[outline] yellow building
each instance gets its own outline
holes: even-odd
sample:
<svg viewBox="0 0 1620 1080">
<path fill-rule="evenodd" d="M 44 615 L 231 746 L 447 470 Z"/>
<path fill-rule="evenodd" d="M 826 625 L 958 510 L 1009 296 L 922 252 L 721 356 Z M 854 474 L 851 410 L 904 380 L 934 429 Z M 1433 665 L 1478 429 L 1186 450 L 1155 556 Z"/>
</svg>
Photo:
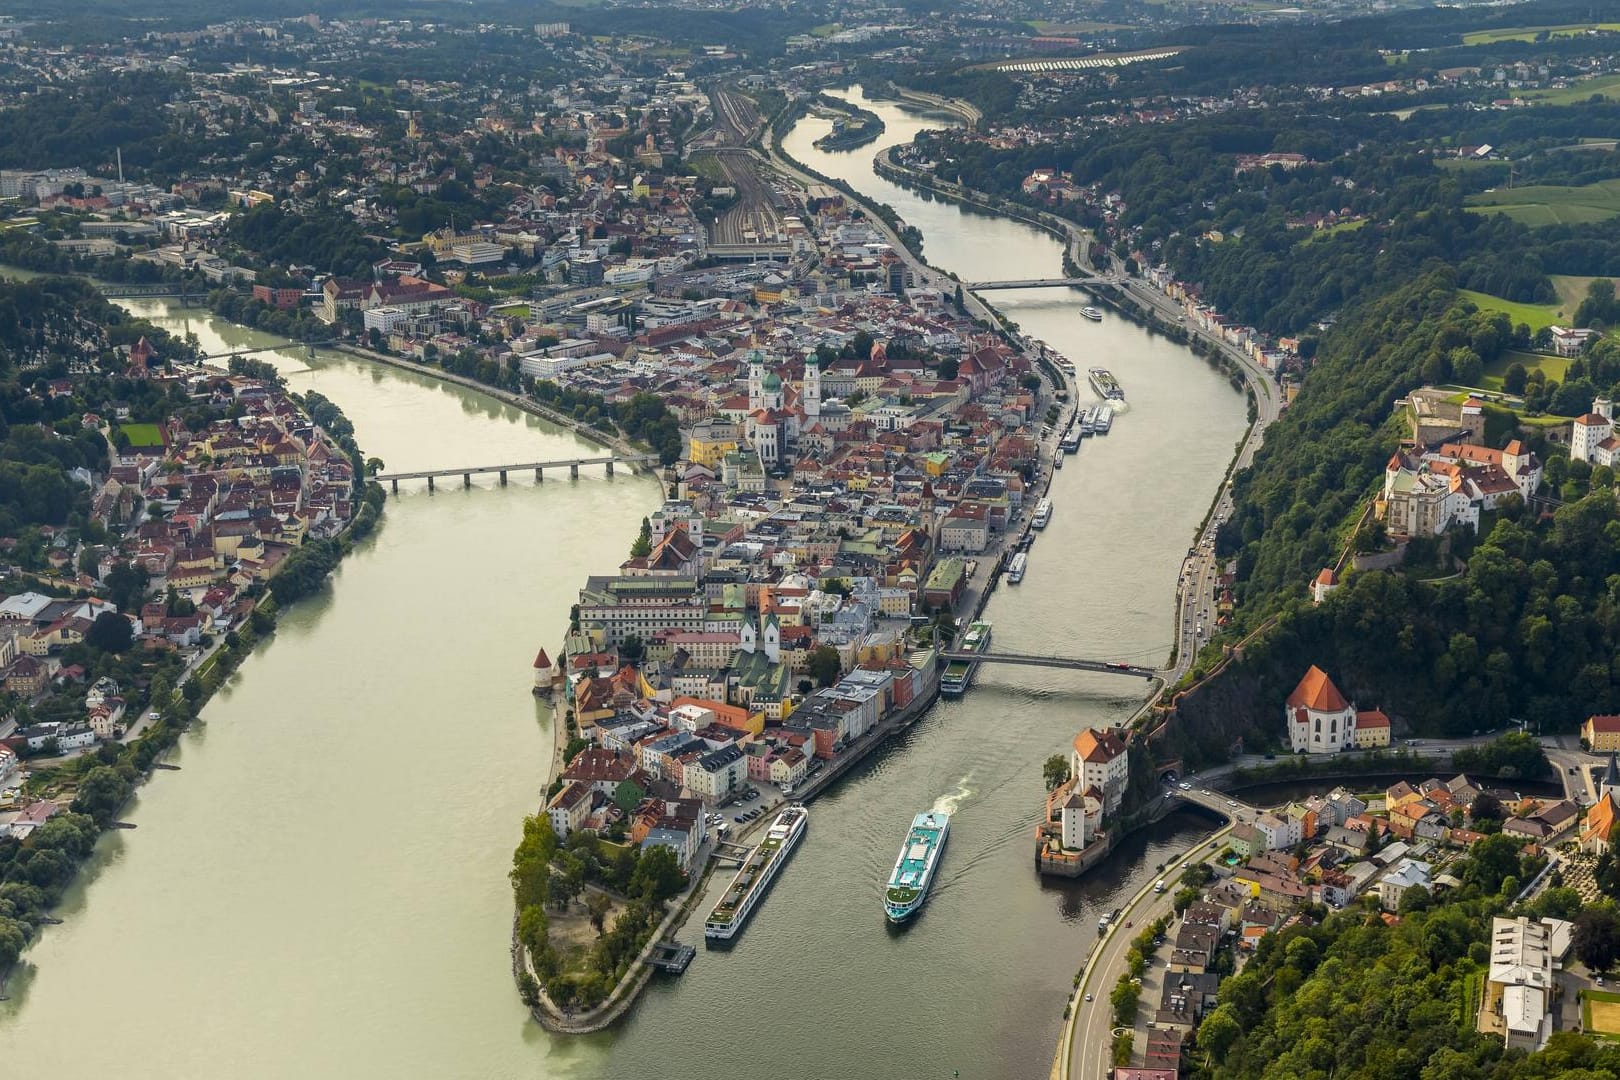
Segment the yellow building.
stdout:
<svg viewBox="0 0 1620 1080">
<path fill-rule="evenodd" d="M 1604 753 L 1620 751 L 1620 715 L 1609 714 L 1589 716 L 1582 726 L 1581 733 L 1588 750 L 1597 753 Z"/>
<path fill-rule="evenodd" d="M 1354 731 L 1356 748 L 1387 747 L 1391 745 L 1390 722 L 1389 717 L 1380 710 L 1358 711 Z"/>
<path fill-rule="evenodd" d="M 739 449 L 741 445 L 735 424 L 710 421 L 693 426 L 690 436 L 689 460 L 694 464 L 716 470 L 727 455 Z"/>
</svg>

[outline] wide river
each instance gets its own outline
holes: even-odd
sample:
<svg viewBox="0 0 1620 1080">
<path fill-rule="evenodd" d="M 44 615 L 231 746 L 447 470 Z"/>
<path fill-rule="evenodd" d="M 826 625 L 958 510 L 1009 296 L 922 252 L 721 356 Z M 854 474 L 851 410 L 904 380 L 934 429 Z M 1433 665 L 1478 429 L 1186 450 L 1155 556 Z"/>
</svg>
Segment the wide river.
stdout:
<svg viewBox="0 0 1620 1080">
<path fill-rule="evenodd" d="M 1097 921 L 1206 825 L 1180 814 L 1128 840 L 1108 864 L 1077 883 L 1045 883 L 1034 873 L 1030 839 L 1042 796 L 1040 764 L 1085 726 L 1121 721 L 1140 703 L 1141 684 L 1114 676 L 987 667 L 966 699 L 942 704 L 814 806 L 809 835 L 733 950 L 701 953 L 684 978 L 657 981 L 620 1028 L 591 1038 L 553 1039 L 529 1021 L 514 994 L 508 960 L 510 851 L 543 786 L 551 731 L 527 691 L 535 648 L 553 648 L 584 576 L 611 571 L 660 495 L 652 481 L 620 476 L 404 491 L 388 503 L 383 529 L 343 564 L 327 594 L 297 605 L 214 701 L 173 758 L 184 771 L 158 774 L 126 816 L 138 829 L 113 833 L 12 980 L 0 1013 L 0 1054 L 9 1075 L 278 1078 L 753 1078 L 1037 1077 L 1049 1068 L 1064 1000 Z M 1089 440 L 1056 479 L 1054 520 L 1035 545 L 1026 581 L 1000 590 L 988 609 L 998 647 L 1151 662 L 1168 657 L 1178 565 L 1244 428 L 1244 401 L 1199 358 L 1122 320 L 1083 321 L 1078 292 L 996 292 L 1011 318 L 1082 366 L 1104 362 L 1119 376 L 1131 402 L 1107 437 Z M 318 389 L 346 410 L 363 449 L 396 469 L 568 456 L 583 446 L 574 437 L 480 395 L 337 354 L 272 356 L 295 390 Z M 924 232 L 929 260 L 973 280 L 1056 275 L 1061 247 L 1041 232 L 925 199 L 873 176 L 872 153 L 942 121 L 870 102 L 889 127 L 877 145 L 838 155 L 812 149 L 828 123 L 807 118 L 783 142 L 795 157 L 887 203 Z M 900 931 L 884 921 L 880 890 L 910 816 L 935 805 L 955 810 L 951 843 L 927 910 Z M 131 306 L 216 353 L 272 339 L 163 302 Z"/>
</svg>

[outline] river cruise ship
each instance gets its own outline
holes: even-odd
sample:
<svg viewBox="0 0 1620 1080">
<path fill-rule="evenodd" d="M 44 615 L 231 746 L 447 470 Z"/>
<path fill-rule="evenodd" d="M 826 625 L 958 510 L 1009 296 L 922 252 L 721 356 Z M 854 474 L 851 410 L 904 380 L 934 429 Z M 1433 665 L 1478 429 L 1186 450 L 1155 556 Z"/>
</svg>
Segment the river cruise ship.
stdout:
<svg viewBox="0 0 1620 1080">
<path fill-rule="evenodd" d="M 885 890 L 885 911 L 891 922 L 903 922 L 921 907 L 926 897 L 948 836 L 950 815 L 939 811 L 929 811 L 915 816 Z"/>
<path fill-rule="evenodd" d="M 1027 552 L 1020 550 L 1013 555 L 1008 565 L 1008 582 L 1015 584 L 1021 582 L 1025 575 L 1027 567 Z"/>
<path fill-rule="evenodd" d="M 1037 505 L 1032 520 L 1033 528 L 1042 529 L 1046 527 L 1050 520 L 1053 508 L 1053 504 L 1049 498 L 1042 498 Z"/>
<path fill-rule="evenodd" d="M 728 941 L 738 934 L 801 838 L 807 826 L 807 810 L 801 805 L 795 804 L 782 811 L 769 828 L 764 839 L 748 856 L 705 923 L 705 936 L 707 940 Z"/>
<path fill-rule="evenodd" d="M 960 659 L 951 661 L 940 679 L 940 693 L 947 697 L 957 697 L 962 695 L 970 684 L 980 664 L 977 660 Z M 983 653 L 989 648 L 991 633 L 991 624 L 985 620 L 972 623 L 956 651 L 971 653 Z"/>
</svg>

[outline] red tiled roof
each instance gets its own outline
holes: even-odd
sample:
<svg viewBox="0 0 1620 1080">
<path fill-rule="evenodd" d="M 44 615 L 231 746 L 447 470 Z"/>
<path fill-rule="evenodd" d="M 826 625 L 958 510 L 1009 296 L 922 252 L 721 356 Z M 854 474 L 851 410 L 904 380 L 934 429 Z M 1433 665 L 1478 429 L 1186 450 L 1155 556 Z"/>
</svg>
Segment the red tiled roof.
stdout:
<svg viewBox="0 0 1620 1080">
<path fill-rule="evenodd" d="M 1320 712 L 1332 712 L 1344 710 L 1348 703 L 1324 671 L 1313 664 L 1287 700 L 1289 707 L 1301 707 Z"/>
</svg>

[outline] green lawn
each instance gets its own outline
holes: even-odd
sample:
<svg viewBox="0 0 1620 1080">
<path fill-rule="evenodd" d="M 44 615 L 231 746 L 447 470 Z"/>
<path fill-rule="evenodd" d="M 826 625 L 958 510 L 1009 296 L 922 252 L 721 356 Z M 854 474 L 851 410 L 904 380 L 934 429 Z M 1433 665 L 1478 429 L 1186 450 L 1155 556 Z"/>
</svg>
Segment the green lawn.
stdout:
<svg viewBox="0 0 1620 1080">
<path fill-rule="evenodd" d="M 1462 289 L 1459 294 L 1475 303 L 1481 310 L 1506 312 L 1515 326 L 1522 322 L 1528 324 L 1532 331 L 1554 324 L 1558 320 L 1560 304 L 1530 304 L 1511 301 L 1488 294 Z"/>
<path fill-rule="evenodd" d="M 1466 202 L 1471 209 L 1484 213 L 1503 213 L 1529 226 L 1557 224 L 1587 224 L 1620 215 L 1620 180 L 1610 180 L 1582 186 L 1532 185 L 1523 187 L 1496 189 L 1469 196 Z"/>
<path fill-rule="evenodd" d="M 141 447 L 157 447 L 163 445 L 162 435 L 157 424 L 124 423 L 119 427 L 129 439 L 132 446 Z"/>
<path fill-rule="evenodd" d="M 1485 366 L 1482 389 L 1501 391 L 1503 379 L 1508 369 L 1515 363 L 1522 364 L 1528 373 L 1541 369 L 1547 379 L 1563 383 L 1570 361 L 1566 358 L 1535 353 L 1513 351 L 1505 354 Z"/>
<path fill-rule="evenodd" d="M 1589 23 L 1585 24 L 1567 24 L 1555 26 L 1541 26 L 1506 28 L 1466 33 L 1462 35 L 1462 43 L 1468 46 L 1511 41 L 1534 42 L 1540 33 L 1545 32 L 1551 37 L 1570 37 L 1582 34 L 1589 30 L 1620 30 L 1620 23 Z"/>
<path fill-rule="evenodd" d="M 1595 94 L 1610 100 L 1620 99 L 1620 75 L 1611 74 L 1577 81 L 1567 88 L 1522 90 L 1514 92 L 1513 96 L 1522 97 L 1537 104 L 1566 105 L 1585 102 Z"/>
<path fill-rule="evenodd" d="M 1588 1033 L 1612 1039 L 1620 1036 L 1620 1018 L 1615 1014 L 1620 1013 L 1620 993 L 1616 993 L 1586 988 L 1581 993 L 1582 1028 Z M 1598 1015 L 1594 1024 L 1593 1003 L 1599 1004 Z"/>
<path fill-rule="evenodd" d="M 1307 243 L 1329 238 L 1335 234 L 1356 230 L 1360 228 L 1366 224 L 1366 218 L 1339 222 L 1322 229 L 1314 230 Z"/>
</svg>

